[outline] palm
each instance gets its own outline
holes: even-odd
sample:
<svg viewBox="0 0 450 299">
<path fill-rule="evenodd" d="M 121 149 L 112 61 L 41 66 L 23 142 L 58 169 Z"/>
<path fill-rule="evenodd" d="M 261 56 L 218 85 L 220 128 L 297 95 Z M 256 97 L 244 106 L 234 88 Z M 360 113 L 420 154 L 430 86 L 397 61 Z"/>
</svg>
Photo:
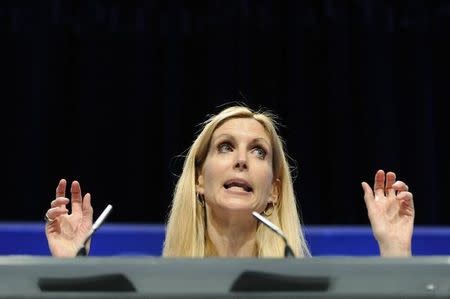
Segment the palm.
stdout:
<svg viewBox="0 0 450 299">
<path fill-rule="evenodd" d="M 375 202 L 368 210 L 369 217 L 375 237 L 379 242 L 385 242 L 393 239 L 403 244 L 409 242 L 412 235 L 414 218 L 413 215 L 404 213 L 405 207 L 401 207 L 402 204 L 394 197 L 394 198 L 387 196 L 380 198 L 375 197 Z"/>
<path fill-rule="evenodd" d="M 60 215 L 57 220 L 47 226 L 47 236 L 50 249 L 53 255 L 62 257 L 69 256 L 74 256 L 82 246 L 89 232 L 89 228 L 84 225 L 80 216 L 72 214 L 70 215 Z"/>
</svg>

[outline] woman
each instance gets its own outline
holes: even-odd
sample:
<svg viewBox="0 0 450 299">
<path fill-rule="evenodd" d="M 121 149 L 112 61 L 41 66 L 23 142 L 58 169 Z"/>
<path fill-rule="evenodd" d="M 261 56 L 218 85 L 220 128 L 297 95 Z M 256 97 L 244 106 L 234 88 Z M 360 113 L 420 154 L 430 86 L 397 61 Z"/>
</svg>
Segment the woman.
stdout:
<svg viewBox="0 0 450 299">
<path fill-rule="evenodd" d="M 280 237 L 258 223 L 252 215 L 252 211 L 260 212 L 283 231 L 296 256 L 301 257 L 310 255 L 300 223 L 290 170 L 282 140 L 278 134 L 274 115 L 263 111 L 254 111 L 244 106 L 234 106 L 225 109 L 205 122 L 202 130 L 193 143 L 185 160 L 183 170 L 175 189 L 164 245 L 163 257 L 205 257 L 209 256 L 230 257 L 283 257 L 285 244 Z M 410 256 L 414 216 L 413 197 L 405 183 L 396 180 L 394 173 L 380 170 L 375 175 L 374 189 L 362 181 L 364 197 L 374 235 L 378 242 L 382 256 Z M 92 225 L 92 210 L 89 193 L 82 198 L 80 186 L 76 181 L 72 183 L 71 192 L 72 212 L 69 216 L 66 206 L 71 201 L 65 197 L 66 180 L 61 180 L 57 188 L 56 197 L 47 213 L 46 233 L 52 255 L 60 257 L 74 256 L 83 243 Z"/>
</svg>

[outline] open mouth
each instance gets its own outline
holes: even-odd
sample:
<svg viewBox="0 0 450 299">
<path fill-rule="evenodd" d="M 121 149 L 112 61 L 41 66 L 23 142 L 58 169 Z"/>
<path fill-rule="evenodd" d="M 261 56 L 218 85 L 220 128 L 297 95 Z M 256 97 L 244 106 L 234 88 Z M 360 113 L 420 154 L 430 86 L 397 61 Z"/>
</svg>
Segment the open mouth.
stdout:
<svg viewBox="0 0 450 299">
<path fill-rule="evenodd" d="M 234 188 L 238 188 L 246 192 L 252 192 L 253 190 L 253 188 L 246 182 L 242 180 L 229 180 L 224 184 L 224 188 L 228 190 L 229 189 Z"/>
</svg>

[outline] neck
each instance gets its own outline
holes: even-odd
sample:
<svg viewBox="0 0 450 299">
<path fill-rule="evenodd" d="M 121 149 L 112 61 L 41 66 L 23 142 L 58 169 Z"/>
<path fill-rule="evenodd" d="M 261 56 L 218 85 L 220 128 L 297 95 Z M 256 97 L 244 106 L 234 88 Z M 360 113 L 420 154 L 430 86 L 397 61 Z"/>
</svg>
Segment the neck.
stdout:
<svg viewBox="0 0 450 299">
<path fill-rule="evenodd" d="M 253 257 L 257 255 L 256 244 L 256 236 L 257 222 L 250 217 L 242 217 L 242 215 L 237 215 L 229 217 L 217 217 L 211 209 L 208 211 L 207 224 L 207 236 L 211 244 L 216 255 L 220 257 Z"/>
</svg>

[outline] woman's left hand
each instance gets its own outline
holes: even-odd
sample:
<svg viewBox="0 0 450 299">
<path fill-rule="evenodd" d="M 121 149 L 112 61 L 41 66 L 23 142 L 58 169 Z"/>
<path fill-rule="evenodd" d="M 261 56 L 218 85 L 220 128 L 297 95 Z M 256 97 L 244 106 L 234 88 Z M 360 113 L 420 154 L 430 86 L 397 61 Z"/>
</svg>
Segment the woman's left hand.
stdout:
<svg viewBox="0 0 450 299">
<path fill-rule="evenodd" d="M 396 176 L 394 172 L 388 172 L 386 173 L 382 170 L 378 170 L 375 175 L 374 190 L 366 182 L 362 182 L 362 187 L 364 191 L 364 197 L 372 229 L 379 246 L 381 256 L 399 257 L 400 256 L 412 256 L 411 247 L 415 212 L 412 193 L 408 191 L 408 187 L 403 181 L 396 181 Z"/>
</svg>

